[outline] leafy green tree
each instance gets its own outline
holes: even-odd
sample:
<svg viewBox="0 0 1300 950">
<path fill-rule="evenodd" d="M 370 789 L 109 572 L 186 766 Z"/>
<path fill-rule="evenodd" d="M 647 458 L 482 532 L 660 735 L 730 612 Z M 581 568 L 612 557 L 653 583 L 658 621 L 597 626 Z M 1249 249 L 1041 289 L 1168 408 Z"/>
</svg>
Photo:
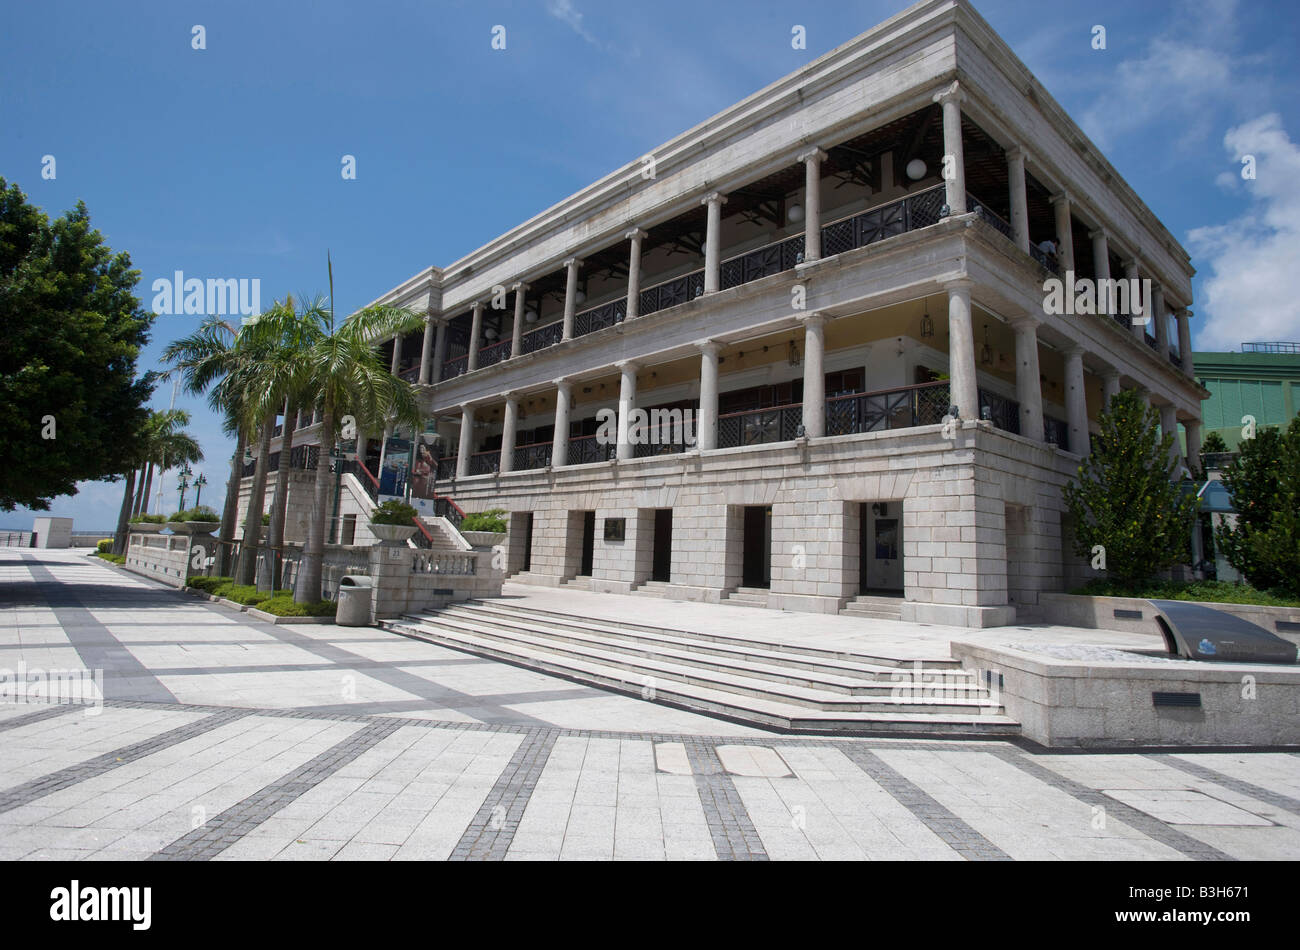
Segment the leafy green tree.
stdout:
<svg viewBox="0 0 1300 950">
<path fill-rule="evenodd" d="M 136 362 L 153 320 L 132 292 L 140 277 L 126 253 L 114 253 L 92 227 L 84 202 L 52 222 L 43 211 L 29 204 L 22 190 L 0 178 L 0 324 L 4 329 L 4 346 L 0 348 L 0 412 L 6 423 L 0 430 L 0 510 L 10 511 L 19 505 L 46 511 L 53 497 L 75 494 L 78 480 L 113 480 L 137 466 L 131 436 L 143 426 L 154 383 L 152 374 L 136 377 Z"/>
<path fill-rule="evenodd" d="M 1241 441 L 1237 455 L 1223 473 L 1224 486 L 1232 498 L 1236 513 L 1235 524 L 1221 526 L 1217 538 L 1225 557 L 1256 589 L 1300 592 L 1300 418 L 1296 418 L 1284 434 L 1273 428 L 1259 428 L 1254 438 Z"/>
<path fill-rule="evenodd" d="M 1097 545 L 1104 550 L 1105 568 L 1111 577 L 1123 584 L 1136 585 L 1172 565 L 1190 560 L 1190 538 L 1196 511 L 1196 497 L 1183 494 L 1172 480 L 1170 458 L 1174 435 L 1161 435 L 1157 411 L 1143 404 L 1134 391 L 1125 391 L 1114 397 L 1099 419 L 1100 434 L 1072 482 L 1066 485 L 1063 495 L 1074 522 L 1075 552 L 1092 563 Z"/>
</svg>

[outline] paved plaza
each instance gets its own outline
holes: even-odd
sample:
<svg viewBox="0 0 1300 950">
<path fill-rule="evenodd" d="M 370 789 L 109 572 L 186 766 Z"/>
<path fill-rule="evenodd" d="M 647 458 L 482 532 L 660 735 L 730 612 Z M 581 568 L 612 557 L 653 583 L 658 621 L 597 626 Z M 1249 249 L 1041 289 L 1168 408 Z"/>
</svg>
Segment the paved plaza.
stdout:
<svg viewBox="0 0 1300 950">
<path fill-rule="evenodd" d="M 370 628 L 267 623 L 115 569 L 83 553 L 0 549 L 0 667 L 13 672 L 104 670 L 102 705 L 8 703 L 0 707 L 0 859 L 218 860 L 421 859 L 1146 859 L 1163 860 L 1294 859 L 1300 856 L 1300 755 L 1282 752 L 1050 754 L 1013 742 L 807 738 L 774 734 L 604 691 Z M 730 606 L 713 615 L 726 626 L 777 621 L 803 637 L 830 620 L 834 638 L 939 653 L 943 630 L 885 621 L 807 617 Z M 682 626 L 708 607 L 643 600 L 640 618 Z"/>
</svg>

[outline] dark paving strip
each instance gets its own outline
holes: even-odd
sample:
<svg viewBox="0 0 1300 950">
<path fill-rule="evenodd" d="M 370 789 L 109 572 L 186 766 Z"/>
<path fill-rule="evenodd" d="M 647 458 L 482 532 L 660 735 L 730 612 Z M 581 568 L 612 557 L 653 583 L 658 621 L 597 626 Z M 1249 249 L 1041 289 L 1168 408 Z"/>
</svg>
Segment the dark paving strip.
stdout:
<svg viewBox="0 0 1300 950">
<path fill-rule="evenodd" d="M 1148 814 L 1081 783 L 1065 777 L 1025 755 L 1009 749 L 996 749 L 991 753 L 1046 784 L 1070 795 L 1076 799 L 1089 805 L 1103 808 L 1107 814 L 1151 838 L 1195 860 L 1231 861 L 1236 859 Z"/>
<path fill-rule="evenodd" d="M 522 725 L 548 726 L 544 721 L 500 706 L 475 707 L 478 697 L 436 683 L 398 668 L 378 668 L 368 673 L 372 678 L 425 701 L 437 708 L 459 709 L 463 705 L 474 708 L 474 717 L 489 722 L 509 722 Z M 354 664 L 367 659 L 331 643 L 327 643 L 279 625 L 266 623 L 250 617 L 242 621 L 247 625 L 263 631 L 276 639 L 334 663 L 345 673 Z M 210 602 L 201 605 L 213 610 L 221 609 Z"/>
<path fill-rule="evenodd" d="M 91 589 L 88 585 L 56 579 L 52 573 L 28 555 L 23 555 L 24 564 L 30 572 L 37 587 L 54 613 L 70 643 L 74 646 L 86 670 L 104 670 L 103 694 L 110 699 L 138 699 L 176 703 L 176 697 L 95 618 L 79 597 L 79 593 Z M 132 592 L 133 606 L 141 610 L 162 606 L 173 606 L 170 598 L 161 597 L 154 591 L 138 590 Z"/>
<path fill-rule="evenodd" d="M 521 742 L 450 855 L 448 860 L 457 861 L 478 860 L 499 860 L 504 858 L 512 842 L 525 809 L 546 764 L 557 737 L 557 730 L 531 730 Z"/>
<path fill-rule="evenodd" d="M 955 851 L 967 860 L 1011 860 L 1010 856 L 928 794 L 917 785 L 890 766 L 868 748 L 847 747 L 842 750 L 847 757 Z"/>
<path fill-rule="evenodd" d="M 0 732 L 19 728 L 63 715 L 76 709 L 85 709 L 85 706 L 68 704 L 70 705 L 56 705 L 23 715 L 14 717 L 0 722 Z"/>
<path fill-rule="evenodd" d="M 1233 777 L 1221 772 L 1170 754 L 1158 754 L 1149 757 L 1154 760 L 1194 776 L 1207 780 L 1243 795 L 1256 799 L 1293 814 L 1300 815 L 1300 800 L 1273 791 Z"/>
<path fill-rule="evenodd" d="M 0 793 L 0 813 L 6 812 L 61 790 L 80 783 L 147 756 L 251 715 L 251 710 L 224 710 L 128 746 L 108 752 L 84 762 L 64 768 Z"/>
<path fill-rule="evenodd" d="M 770 860 L 761 839 L 730 776 L 724 769 L 717 755 L 714 744 L 692 737 L 682 736 L 673 740 L 683 742 L 688 756 L 700 801 L 718 858 L 724 860 Z"/>
<path fill-rule="evenodd" d="M 256 827 L 367 751 L 403 725 L 397 722 L 375 722 L 362 728 L 276 781 L 231 806 L 153 855 L 148 860 L 209 860 L 239 841 Z"/>
</svg>

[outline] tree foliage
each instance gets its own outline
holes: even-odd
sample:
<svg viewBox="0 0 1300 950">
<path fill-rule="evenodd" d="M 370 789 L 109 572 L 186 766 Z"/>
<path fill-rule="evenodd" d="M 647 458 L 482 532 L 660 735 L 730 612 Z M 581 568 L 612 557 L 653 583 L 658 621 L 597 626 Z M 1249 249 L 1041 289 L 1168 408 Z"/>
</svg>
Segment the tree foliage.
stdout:
<svg viewBox="0 0 1300 950">
<path fill-rule="evenodd" d="M 1235 526 L 1225 523 L 1216 534 L 1225 558 L 1257 589 L 1300 593 L 1300 420 L 1298 416 L 1284 433 L 1272 428 L 1260 428 L 1254 438 L 1241 441 L 1237 455 L 1223 472 L 1223 480 L 1237 513 Z"/>
<path fill-rule="evenodd" d="M 154 377 L 136 378 L 136 361 L 153 319 L 132 293 L 141 273 L 131 268 L 128 254 L 114 253 L 92 227 L 84 202 L 52 221 L 17 188 L 0 177 L 0 325 L 4 331 L 4 346 L 0 348 L 0 410 L 6 423 L 0 432 L 0 510 L 9 511 L 20 505 L 46 511 L 53 497 L 75 494 L 77 481 L 112 479 L 136 466 L 132 435 L 144 426 Z"/>
<path fill-rule="evenodd" d="M 1099 419 L 1100 434 L 1072 482 L 1064 488 L 1065 501 L 1073 518 L 1076 554 L 1092 561 L 1097 545 L 1104 549 L 1105 567 L 1110 577 L 1122 583 L 1137 584 L 1169 567 L 1190 560 L 1190 538 L 1196 510 L 1196 497 L 1184 494 L 1171 479 L 1170 456 L 1174 435 L 1161 435 L 1157 412 L 1142 403 L 1135 392 L 1125 391 L 1114 397 Z"/>
</svg>

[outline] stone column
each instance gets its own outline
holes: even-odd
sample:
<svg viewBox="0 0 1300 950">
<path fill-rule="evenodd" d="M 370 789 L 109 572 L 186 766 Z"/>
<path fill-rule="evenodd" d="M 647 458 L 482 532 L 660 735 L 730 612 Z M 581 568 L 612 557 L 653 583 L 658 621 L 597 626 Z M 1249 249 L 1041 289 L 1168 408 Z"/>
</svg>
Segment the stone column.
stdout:
<svg viewBox="0 0 1300 950">
<path fill-rule="evenodd" d="M 435 384 L 441 381 L 446 359 L 448 325 L 449 321 L 445 318 L 437 320 L 437 327 L 430 381 Z"/>
<path fill-rule="evenodd" d="M 635 406 L 637 381 L 635 376 L 639 365 L 630 361 L 620 361 L 615 364 L 621 374 L 620 391 L 617 422 L 617 440 L 616 456 L 619 461 L 633 458 L 633 445 L 629 442 L 630 421 L 630 413 Z"/>
<path fill-rule="evenodd" d="M 626 232 L 625 236 L 630 242 L 628 274 L 628 283 L 625 320 L 636 319 L 639 315 L 639 298 L 641 286 L 641 272 L 642 242 L 648 236 L 647 232 L 635 228 Z"/>
<path fill-rule="evenodd" d="M 1017 146 L 1007 151 L 1008 172 L 1010 197 L 1011 222 L 1015 243 L 1028 254 L 1030 248 L 1025 171 L 1025 152 Z"/>
<path fill-rule="evenodd" d="M 485 304 L 481 301 L 475 301 L 472 310 L 472 320 L 467 363 L 467 372 L 471 372 L 477 369 L 478 363 L 478 355 L 482 333 L 482 321 Z"/>
<path fill-rule="evenodd" d="M 1084 456 L 1088 455 L 1090 450 L 1090 436 L 1087 409 L 1084 368 L 1082 360 L 1083 350 L 1077 346 L 1064 351 L 1065 365 L 1066 403 L 1069 428 L 1069 451 L 1077 455 Z"/>
<path fill-rule="evenodd" d="M 1109 408 L 1111 400 L 1120 393 L 1121 389 L 1119 372 L 1110 369 L 1103 377 L 1103 390 L 1104 404 L 1103 409 Z"/>
<path fill-rule="evenodd" d="M 802 419 L 806 438 L 821 438 L 825 436 L 825 420 L 824 331 L 826 319 L 821 313 L 813 312 L 800 317 L 805 329 L 804 377 Z"/>
<path fill-rule="evenodd" d="M 1102 282 L 1110 279 L 1108 232 L 1103 228 L 1088 232 L 1091 240 L 1094 262 L 1094 276 L 1097 282 L 1097 308 L 1099 313 L 1110 315 L 1113 311 L 1114 298 L 1110 293 L 1102 291 Z"/>
<path fill-rule="evenodd" d="M 431 380 L 432 361 L 436 329 L 435 325 L 440 326 L 440 322 L 431 314 L 427 314 L 422 345 L 419 378 L 420 384 L 425 385 L 429 384 Z"/>
<path fill-rule="evenodd" d="M 947 170 L 951 158 L 951 177 L 945 174 L 946 202 L 951 215 L 966 214 L 967 206 L 960 104 L 965 97 L 955 80 L 950 87 L 934 96 L 933 101 L 941 104 L 942 108 L 945 158 L 943 171 Z"/>
<path fill-rule="evenodd" d="M 971 309 L 970 289 L 973 282 L 967 278 L 960 278 L 945 283 L 948 296 L 950 402 L 958 408 L 960 417 L 964 420 L 978 420 L 980 416 Z"/>
<path fill-rule="evenodd" d="M 1156 351 L 1162 360 L 1167 360 L 1169 349 L 1168 321 L 1165 309 L 1163 289 L 1158 284 L 1153 284 L 1151 290 L 1151 299 L 1149 303 L 1149 313 L 1154 325 L 1154 335 L 1157 342 Z"/>
<path fill-rule="evenodd" d="M 574 320 L 576 313 L 579 270 L 583 262 L 576 257 L 563 261 L 566 268 L 566 287 L 563 319 L 562 340 L 568 340 L 573 338 Z"/>
<path fill-rule="evenodd" d="M 517 282 L 511 286 L 515 293 L 514 302 L 514 311 L 512 331 L 511 358 L 515 358 L 521 355 L 523 329 L 525 321 L 525 313 L 526 295 L 529 285 L 522 282 Z"/>
<path fill-rule="evenodd" d="M 1149 315 L 1146 308 L 1146 301 L 1141 300 L 1140 291 L 1139 267 L 1137 259 L 1131 259 L 1125 262 L 1125 278 L 1130 284 L 1130 328 L 1134 337 L 1145 345 L 1145 337 L 1146 325 Z"/>
<path fill-rule="evenodd" d="M 1028 315 L 1010 320 L 1015 332 L 1016 370 L 1016 384 L 1017 400 L 1020 404 L 1020 435 L 1040 442 L 1044 435 L 1044 427 L 1037 338 L 1036 333 L 1038 322 Z"/>
<path fill-rule="evenodd" d="M 1191 310 L 1185 308 L 1177 311 L 1179 348 L 1183 371 L 1190 376 L 1195 376 L 1190 335 L 1189 321 L 1193 314 Z"/>
<path fill-rule="evenodd" d="M 718 399 L 719 391 L 718 360 L 720 346 L 710 339 L 696 344 L 701 353 L 700 387 L 699 396 L 699 418 L 697 422 L 697 448 L 702 451 L 709 451 L 717 448 L 718 430 Z"/>
<path fill-rule="evenodd" d="M 473 430 L 475 418 L 475 411 L 473 406 L 469 404 L 462 405 L 461 426 L 459 436 L 457 463 L 457 478 L 463 478 L 469 475 L 470 456 L 473 450 Z"/>
<path fill-rule="evenodd" d="M 390 363 L 390 373 L 395 376 L 399 370 L 402 342 L 400 335 L 394 335 L 393 340 L 393 348 Z"/>
<path fill-rule="evenodd" d="M 1135 390 L 1141 403 L 1148 408 L 1152 406 L 1151 399 L 1151 394 L 1149 390 L 1138 385 Z"/>
<path fill-rule="evenodd" d="M 554 380 L 557 390 L 551 466 L 558 467 L 567 465 L 567 450 L 569 435 L 569 422 L 571 403 L 571 383 L 565 378 Z"/>
<path fill-rule="evenodd" d="M 805 167 L 805 241 L 804 262 L 820 260 L 822 255 L 821 240 L 820 188 L 821 180 L 821 162 L 827 157 L 826 153 L 815 147 L 813 149 L 799 156 L 799 161 L 803 162 Z"/>
<path fill-rule="evenodd" d="M 1171 405 L 1159 407 L 1161 435 L 1172 435 L 1173 441 L 1170 451 L 1170 461 L 1171 469 L 1176 468 L 1181 460 L 1181 448 L 1178 436 L 1177 408 Z"/>
<path fill-rule="evenodd" d="M 1200 420 L 1190 420 L 1183 423 L 1186 439 L 1186 458 L 1189 468 L 1203 476 L 1200 459 L 1202 448 L 1202 424 Z"/>
<path fill-rule="evenodd" d="M 720 287 L 721 221 L 721 206 L 728 200 L 720 192 L 713 192 L 702 199 L 701 203 L 707 206 L 707 220 L 705 260 L 704 294 L 717 292 Z"/>
<path fill-rule="evenodd" d="M 1072 232 L 1071 199 L 1068 193 L 1061 193 L 1050 198 L 1055 214 L 1055 224 L 1057 239 L 1058 260 L 1064 277 L 1067 272 L 1072 273 L 1075 269 L 1075 259 Z M 1066 290 L 1073 295 L 1074 291 L 1071 287 Z"/>
<path fill-rule="evenodd" d="M 505 407 L 503 421 L 503 430 L 499 466 L 499 473 L 507 473 L 513 471 L 513 466 L 516 443 L 516 439 L 518 408 L 518 393 L 507 393 L 505 399 Z"/>
</svg>

